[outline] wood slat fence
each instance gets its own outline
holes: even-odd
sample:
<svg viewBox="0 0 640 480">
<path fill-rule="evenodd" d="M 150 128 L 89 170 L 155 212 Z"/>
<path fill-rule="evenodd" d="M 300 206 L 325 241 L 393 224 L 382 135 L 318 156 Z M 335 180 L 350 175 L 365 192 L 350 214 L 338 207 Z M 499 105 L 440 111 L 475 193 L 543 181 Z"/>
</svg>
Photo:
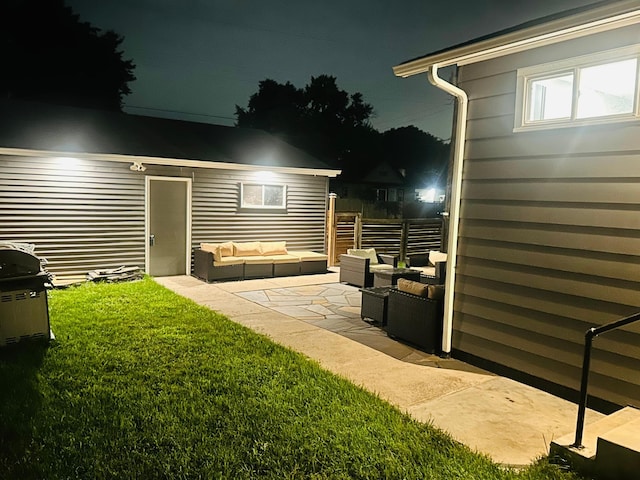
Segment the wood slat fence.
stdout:
<svg viewBox="0 0 640 480">
<path fill-rule="evenodd" d="M 339 257 L 351 248 L 375 248 L 378 253 L 397 255 L 402 258 L 419 253 L 425 253 L 431 250 L 441 250 L 442 219 L 438 218 L 424 219 L 376 219 L 362 218 L 361 213 L 345 212 L 336 212 L 334 216 L 334 228 L 327 231 L 335 233 L 327 239 L 329 244 L 333 242 L 333 250 L 334 254 L 330 261 L 333 266 L 339 264 Z"/>
</svg>

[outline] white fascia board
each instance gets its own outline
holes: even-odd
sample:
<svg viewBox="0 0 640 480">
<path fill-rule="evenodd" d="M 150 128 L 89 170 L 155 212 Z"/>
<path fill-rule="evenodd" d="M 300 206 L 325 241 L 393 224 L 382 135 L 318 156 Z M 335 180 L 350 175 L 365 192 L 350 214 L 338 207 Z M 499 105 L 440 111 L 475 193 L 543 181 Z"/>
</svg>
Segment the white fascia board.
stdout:
<svg viewBox="0 0 640 480">
<path fill-rule="evenodd" d="M 424 73 L 433 65 L 437 65 L 441 68 L 453 65 L 459 66 L 488 60 L 564 41 L 628 26 L 640 23 L 640 7 L 637 0 L 626 0 L 612 5 L 608 5 L 567 17 L 504 34 L 499 36 L 454 48 L 413 60 L 397 66 L 393 68 L 395 75 L 404 78 L 414 75 Z"/>
<path fill-rule="evenodd" d="M 0 155 L 7 155 L 37 157 L 65 157 L 116 162 L 131 163 L 136 162 L 141 164 L 214 169 L 254 171 L 268 169 L 275 172 L 282 173 L 305 175 L 335 177 L 340 174 L 342 170 L 305 168 L 297 167 L 283 167 L 263 165 L 255 165 L 209 161 L 167 158 L 131 155 L 90 153 L 38 150 L 0 147 Z"/>
</svg>

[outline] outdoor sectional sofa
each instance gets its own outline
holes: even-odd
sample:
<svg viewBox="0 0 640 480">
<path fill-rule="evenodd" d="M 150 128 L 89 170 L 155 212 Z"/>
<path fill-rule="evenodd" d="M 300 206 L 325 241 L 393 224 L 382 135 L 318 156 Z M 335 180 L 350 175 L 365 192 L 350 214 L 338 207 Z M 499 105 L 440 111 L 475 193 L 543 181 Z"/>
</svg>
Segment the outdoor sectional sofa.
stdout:
<svg viewBox="0 0 640 480">
<path fill-rule="evenodd" d="M 291 251 L 287 249 L 285 241 L 263 242 L 229 242 L 216 244 L 208 243 L 201 243 L 200 248 L 194 249 L 194 276 L 208 282 L 217 281 L 275 277 L 322 273 L 327 271 L 327 255 L 310 251 Z"/>
</svg>

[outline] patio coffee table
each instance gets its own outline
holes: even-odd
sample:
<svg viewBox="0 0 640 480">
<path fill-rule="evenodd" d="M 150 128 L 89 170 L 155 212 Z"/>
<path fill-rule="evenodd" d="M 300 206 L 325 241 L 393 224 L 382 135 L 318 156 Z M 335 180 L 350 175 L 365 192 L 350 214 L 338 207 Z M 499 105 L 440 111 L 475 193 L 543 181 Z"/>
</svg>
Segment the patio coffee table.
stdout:
<svg viewBox="0 0 640 480">
<path fill-rule="evenodd" d="M 367 318 L 371 319 L 374 323 L 385 326 L 387 322 L 387 308 L 389 293 L 391 286 L 379 287 L 361 288 L 362 295 L 361 308 L 361 317 L 363 320 Z"/>
<path fill-rule="evenodd" d="M 387 269 L 374 272 L 374 282 L 373 286 L 376 287 L 391 286 L 396 285 L 399 278 L 403 278 L 419 282 L 421 272 L 418 270 L 407 268 L 395 268 L 391 269 Z"/>
</svg>

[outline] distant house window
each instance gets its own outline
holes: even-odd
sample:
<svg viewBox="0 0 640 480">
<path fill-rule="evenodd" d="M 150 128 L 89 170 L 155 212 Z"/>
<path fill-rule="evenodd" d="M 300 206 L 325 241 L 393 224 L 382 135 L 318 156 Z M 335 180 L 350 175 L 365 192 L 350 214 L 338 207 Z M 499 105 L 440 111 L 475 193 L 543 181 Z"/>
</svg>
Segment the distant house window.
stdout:
<svg viewBox="0 0 640 480">
<path fill-rule="evenodd" d="M 380 189 L 376 189 L 376 201 L 381 202 L 386 202 L 387 200 L 387 189 L 386 189 L 378 188 Z"/>
<path fill-rule="evenodd" d="M 638 118 L 638 90 L 639 80 L 640 46 L 633 47 L 540 66 L 526 68 L 518 71 L 518 104 L 515 129 L 520 130 L 580 125 L 616 121 L 634 120 Z"/>
<path fill-rule="evenodd" d="M 257 208 L 280 209 L 286 208 L 286 185 L 254 184 L 242 183 L 241 186 L 241 208 Z"/>
</svg>

